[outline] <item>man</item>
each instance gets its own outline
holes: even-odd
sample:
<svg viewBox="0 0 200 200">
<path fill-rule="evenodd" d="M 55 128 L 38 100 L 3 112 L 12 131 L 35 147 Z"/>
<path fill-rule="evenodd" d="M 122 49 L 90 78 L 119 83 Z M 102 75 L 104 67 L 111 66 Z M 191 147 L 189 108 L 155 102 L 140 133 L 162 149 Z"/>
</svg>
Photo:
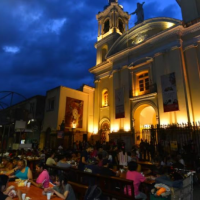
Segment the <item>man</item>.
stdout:
<svg viewBox="0 0 200 200">
<path fill-rule="evenodd" d="M 100 146 L 98 153 L 98 154 L 102 154 L 103 158 L 103 159 L 107 159 L 108 157 L 108 153 L 101 147 Z"/>
<path fill-rule="evenodd" d="M 51 165 L 56 165 L 56 163 L 54 159 L 55 155 L 55 154 L 56 153 L 52 152 L 50 157 L 47 159 L 46 164 L 46 165 L 50 165 L 53 166 Z"/>
<path fill-rule="evenodd" d="M 119 176 L 119 173 L 114 172 L 112 169 L 113 166 L 112 163 L 107 162 L 109 161 L 104 160 L 103 163 L 103 167 L 100 168 L 100 174 L 106 176 Z"/>
<path fill-rule="evenodd" d="M 88 146 L 86 149 L 87 150 L 82 151 L 80 160 L 78 168 L 83 171 L 85 167 L 85 165 L 86 165 L 90 164 L 88 163 L 89 153 L 90 153 L 94 150 L 93 147 Z"/>
</svg>

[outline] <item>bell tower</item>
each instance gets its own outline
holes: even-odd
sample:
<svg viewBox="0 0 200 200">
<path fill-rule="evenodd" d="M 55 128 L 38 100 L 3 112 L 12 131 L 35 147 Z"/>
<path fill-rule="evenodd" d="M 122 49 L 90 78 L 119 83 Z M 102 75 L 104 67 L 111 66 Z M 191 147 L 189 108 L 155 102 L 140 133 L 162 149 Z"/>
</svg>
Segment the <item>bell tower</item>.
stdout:
<svg viewBox="0 0 200 200">
<path fill-rule="evenodd" d="M 126 12 L 124 12 L 123 8 L 124 7 L 118 4 L 118 0 L 108 0 L 108 5 L 105 6 L 103 11 L 98 13 L 96 16 L 96 18 L 98 22 L 98 31 L 97 44 L 96 42 L 95 47 L 97 50 L 97 58 L 96 63 L 97 65 L 105 61 L 106 61 L 106 55 L 109 50 L 114 43 L 124 32 L 128 30 L 128 21 L 129 23 L 130 15 Z"/>
</svg>

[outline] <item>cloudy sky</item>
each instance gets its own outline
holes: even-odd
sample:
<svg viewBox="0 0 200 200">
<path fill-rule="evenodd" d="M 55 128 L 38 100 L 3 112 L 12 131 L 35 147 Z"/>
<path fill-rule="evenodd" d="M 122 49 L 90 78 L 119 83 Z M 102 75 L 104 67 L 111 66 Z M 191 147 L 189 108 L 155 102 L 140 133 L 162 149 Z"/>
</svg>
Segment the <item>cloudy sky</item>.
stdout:
<svg viewBox="0 0 200 200">
<path fill-rule="evenodd" d="M 97 27 L 96 14 L 100 11 L 102 11 L 104 6 L 108 4 L 108 0 L 16 0 L 0 0 L 0 91 L 12 91 L 20 93 L 28 98 L 38 94 L 45 95 L 46 91 L 55 87 L 61 85 L 77 89 L 83 84 L 87 84 L 93 86 L 93 77 L 87 70 L 95 65 L 96 51 L 94 47 L 97 36 Z M 146 0 L 144 7 L 146 19 L 159 16 L 170 17 L 181 19 L 181 14 L 180 9 L 175 0 Z M 133 0 L 119 0 L 119 4 L 124 5 L 124 10 L 130 13 L 135 10 L 137 1 Z M 136 20 L 136 16 L 132 16 L 130 22 L 129 27 L 131 28 Z M 0 94 L 0 102 L 1 101 L 1 92 Z"/>
</svg>

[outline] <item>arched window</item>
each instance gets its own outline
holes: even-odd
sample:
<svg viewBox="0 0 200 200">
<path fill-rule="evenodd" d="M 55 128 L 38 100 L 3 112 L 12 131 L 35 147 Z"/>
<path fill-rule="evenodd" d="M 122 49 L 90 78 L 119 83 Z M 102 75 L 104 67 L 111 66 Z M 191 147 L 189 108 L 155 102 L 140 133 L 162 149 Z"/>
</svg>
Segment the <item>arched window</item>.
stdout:
<svg viewBox="0 0 200 200">
<path fill-rule="evenodd" d="M 104 34 L 108 32 L 110 28 L 110 24 L 109 19 L 107 19 L 104 24 Z"/>
<path fill-rule="evenodd" d="M 108 105 L 108 90 L 104 90 L 102 94 L 102 105 L 103 107 L 107 107 Z"/>
<path fill-rule="evenodd" d="M 123 23 L 121 19 L 119 19 L 119 29 L 122 34 L 124 32 L 124 28 Z"/>
</svg>

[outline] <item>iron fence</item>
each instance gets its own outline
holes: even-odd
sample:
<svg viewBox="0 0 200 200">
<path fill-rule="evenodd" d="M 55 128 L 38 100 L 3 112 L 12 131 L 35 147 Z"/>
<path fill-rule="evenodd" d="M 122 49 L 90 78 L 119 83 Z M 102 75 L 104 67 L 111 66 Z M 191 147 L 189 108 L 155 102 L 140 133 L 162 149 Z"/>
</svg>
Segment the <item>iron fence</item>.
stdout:
<svg viewBox="0 0 200 200">
<path fill-rule="evenodd" d="M 157 144 L 160 142 L 165 143 L 169 143 L 172 141 L 177 141 L 178 146 L 179 148 L 184 147 L 188 145 L 190 145 L 193 151 L 193 153 L 200 155 L 200 122 L 196 123 L 192 123 L 194 124 L 189 123 L 185 124 L 176 124 L 160 125 L 152 126 L 148 128 L 143 129 L 142 133 L 143 137 L 143 139 L 147 139 L 148 142 L 153 141 Z"/>
</svg>

